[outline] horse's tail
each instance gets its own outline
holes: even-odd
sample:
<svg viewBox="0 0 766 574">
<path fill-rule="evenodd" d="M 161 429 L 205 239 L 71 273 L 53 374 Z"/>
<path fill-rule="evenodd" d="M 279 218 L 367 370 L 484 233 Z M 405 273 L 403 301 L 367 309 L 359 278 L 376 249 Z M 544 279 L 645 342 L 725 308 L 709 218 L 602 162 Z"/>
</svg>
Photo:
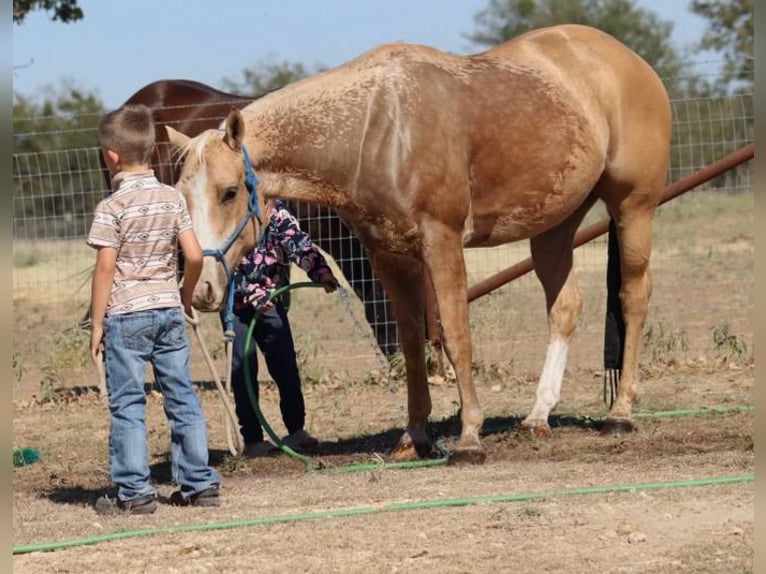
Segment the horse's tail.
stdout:
<svg viewBox="0 0 766 574">
<path fill-rule="evenodd" d="M 619 246 L 614 220 L 610 219 L 608 231 L 607 269 L 606 273 L 607 295 L 604 340 L 604 401 L 608 408 L 611 408 L 617 394 L 622 368 L 625 337 L 625 327 L 623 314 L 619 296 L 621 281 Z"/>
</svg>

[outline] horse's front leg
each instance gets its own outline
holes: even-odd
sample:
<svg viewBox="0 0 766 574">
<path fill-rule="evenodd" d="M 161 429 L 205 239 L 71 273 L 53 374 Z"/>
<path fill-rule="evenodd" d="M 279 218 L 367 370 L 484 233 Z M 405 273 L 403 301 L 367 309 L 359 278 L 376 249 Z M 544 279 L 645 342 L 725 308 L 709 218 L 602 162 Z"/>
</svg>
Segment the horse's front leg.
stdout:
<svg viewBox="0 0 766 574">
<path fill-rule="evenodd" d="M 461 235 L 443 224 L 433 221 L 424 228 L 424 261 L 430 275 L 443 332 L 444 346 L 448 357 L 454 368 L 459 391 L 461 420 L 461 433 L 456 446 L 450 457 L 450 462 L 484 463 L 486 452 L 479 437 L 484 418 L 476 393 L 472 375 L 472 343 L 469 324 L 467 294 L 467 283 Z"/>
<path fill-rule="evenodd" d="M 429 455 L 432 447 L 426 431 L 426 425 L 432 406 L 427 383 L 427 375 L 425 357 L 425 311 L 423 289 L 423 269 L 421 264 L 410 259 L 384 252 L 370 253 L 370 260 L 390 300 L 397 323 L 400 341 L 406 367 L 408 410 L 409 417 L 407 429 L 390 455 L 396 460 L 412 460 Z"/>
</svg>

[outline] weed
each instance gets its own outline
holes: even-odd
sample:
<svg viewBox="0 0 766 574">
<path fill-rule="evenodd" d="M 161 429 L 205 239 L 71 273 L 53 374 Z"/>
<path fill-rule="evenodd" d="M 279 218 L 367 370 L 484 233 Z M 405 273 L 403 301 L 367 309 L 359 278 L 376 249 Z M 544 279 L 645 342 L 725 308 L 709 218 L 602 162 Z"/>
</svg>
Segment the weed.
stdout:
<svg viewBox="0 0 766 574">
<path fill-rule="evenodd" d="M 24 372 L 23 364 L 21 356 L 21 353 L 14 350 L 12 357 L 12 365 L 14 376 L 17 382 L 20 381 Z"/>
<path fill-rule="evenodd" d="M 543 512 L 540 508 L 532 507 L 525 507 L 520 510 L 519 514 L 523 518 L 536 518 L 542 516 Z"/>
<path fill-rule="evenodd" d="M 740 359 L 747 353 L 747 345 L 741 337 L 732 333 L 728 323 L 723 323 L 713 328 L 712 334 L 714 345 L 719 356 L 724 364 L 733 359 Z"/>
<path fill-rule="evenodd" d="M 224 455 L 223 459 L 220 465 L 219 469 L 224 476 L 230 476 L 238 474 L 247 475 L 251 470 L 251 466 L 247 458 L 229 455 Z"/>
<path fill-rule="evenodd" d="M 55 403 L 60 395 L 63 384 L 61 379 L 55 371 L 49 367 L 43 368 L 44 375 L 43 379 L 40 383 L 40 391 L 36 398 L 37 402 L 41 404 Z"/>
<path fill-rule="evenodd" d="M 389 357 L 389 362 L 390 376 L 392 379 L 401 380 L 405 378 L 406 376 L 405 357 L 401 351 L 397 351 Z"/>
<path fill-rule="evenodd" d="M 89 361 L 89 356 L 88 352 L 90 337 L 90 332 L 75 325 L 54 333 L 49 358 L 49 368 L 55 371 L 70 370 L 78 371 L 87 369 Z"/>
<path fill-rule="evenodd" d="M 42 253 L 36 249 L 30 250 L 20 250 L 18 251 L 14 250 L 13 257 L 13 268 L 27 268 L 34 267 L 46 261 L 46 259 Z"/>
<path fill-rule="evenodd" d="M 683 330 L 670 328 L 666 324 L 659 320 L 654 320 L 647 325 L 643 334 L 644 359 L 649 361 L 649 366 L 655 366 L 659 365 L 664 366 L 670 365 L 676 362 L 677 358 L 676 354 L 686 352 L 689 347 L 685 332 Z"/>
<path fill-rule="evenodd" d="M 449 361 L 441 348 L 436 346 L 429 341 L 426 341 L 425 350 L 425 357 L 427 372 L 429 375 L 440 374 L 443 366 L 446 371 L 450 369 Z M 406 380 L 406 364 L 404 355 L 401 351 L 397 351 L 388 358 L 388 364 L 390 373 L 390 377 L 394 380 Z"/>
</svg>

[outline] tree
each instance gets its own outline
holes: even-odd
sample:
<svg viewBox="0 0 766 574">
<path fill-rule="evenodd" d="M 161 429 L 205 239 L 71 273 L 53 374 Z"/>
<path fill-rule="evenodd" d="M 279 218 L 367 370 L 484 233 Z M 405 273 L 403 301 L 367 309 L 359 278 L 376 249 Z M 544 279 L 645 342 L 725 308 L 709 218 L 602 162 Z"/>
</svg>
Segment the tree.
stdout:
<svg viewBox="0 0 766 574">
<path fill-rule="evenodd" d="M 722 53 L 725 62 L 720 79 L 726 84 L 733 81 L 745 83 L 745 88 L 752 92 L 754 64 L 754 0 L 692 0 L 690 7 L 692 12 L 708 20 L 708 26 L 699 44 L 702 50 L 712 50 Z"/>
<path fill-rule="evenodd" d="M 635 0 L 489 0 L 487 7 L 475 15 L 476 30 L 466 37 L 477 44 L 489 47 L 536 28 L 565 23 L 585 24 L 598 28 L 616 37 L 643 57 L 657 72 L 663 80 L 671 98 L 673 109 L 673 146 L 671 150 L 671 176 L 675 180 L 732 151 L 737 142 L 752 140 L 752 96 L 728 97 L 725 80 L 712 81 L 689 72 L 690 66 L 670 41 L 674 23 L 663 21 L 651 11 L 637 6 Z M 710 28 L 703 38 L 700 47 L 725 52 L 729 77 L 752 83 L 753 55 L 753 39 L 752 0 L 691 0 L 691 10 L 710 20 Z M 732 172 L 718 178 L 714 185 L 725 185 L 739 173 Z M 730 118 L 743 118 L 735 122 Z"/>
<path fill-rule="evenodd" d="M 14 24 L 22 24 L 28 13 L 34 10 L 42 9 L 48 12 L 52 12 L 51 19 L 60 21 L 64 23 L 74 22 L 82 19 L 84 15 L 83 11 L 77 4 L 77 0 L 13 0 L 13 20 Z"/>
<path fill-rule="evenodd" d="M 85 233 L 96 202 L 103 196 L 104 186 L 99 157 L 99 149 L 96 144 L 98 123 L 104 112 L 104 107 L 99 97 L 78 88 L 70 81 L 64 81 L 59 90 L 49 87 L 41 102 L 14 93 L 13 114 L 13 211 L 14 238 L 79 237 Z"/>
<path fill-rule="evenodd" d="M 557 24 L 572 23 L 589 25 L 609 33 L 630 47 L 640 55 L 664 78 L 677 78 L 682 67 L 682 60 L 671 41 L 673 23 L 662 20 L 653 12 L 637 6 L 635 0 L 489 0 L 488 6 L 473 17 L 477 30 L 465 37 L 479 45 L 490 47 L 533 29 Z M 680 90 L 680 86 L 667 85 L 671 92 Z"/>
<path fill-rule="evenodd" d="M 253 67 L 242 71 L 243 80 L 239 82 L 224 77 L 223 83 L 224 89 L 244 95 L 264 94 L 320 71 L 323 67 L 317 67 L 313 72 L 306 69 L 302 63 L 292 63 L 285 61 L 278 63 L 268 60 L 262 60 Z"/>
</svg>

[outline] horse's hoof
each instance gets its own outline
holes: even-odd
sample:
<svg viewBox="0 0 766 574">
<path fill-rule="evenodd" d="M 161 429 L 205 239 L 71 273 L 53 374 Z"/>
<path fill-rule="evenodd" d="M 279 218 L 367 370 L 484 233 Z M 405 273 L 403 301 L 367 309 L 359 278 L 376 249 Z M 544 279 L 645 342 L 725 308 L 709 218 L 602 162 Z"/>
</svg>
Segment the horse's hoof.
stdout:
<svg viewBox="0 0 766 574">
<path fill-rule="evenodd" d="M 418 460 L 419 457 L 413 443 L 408 444 L 410 445 L 397 445 L 389 454 L 390 459 L 396 462 L 405 462 Z"/>
<path fill-rule="evenodd" d="M 405 432 L 399 440 L 396 446 L 390 453 L 390 458 L 396 462 L 409 461 L 414 461 L 429 458 L 433 450 L 433 446 L 425 435 L 419 440 L 414 440 L 411 436 L 409 432 Z"/>
<path fill-rule="evenodd" d="M 636 431 L 636 427 L 630 419 L 624 418 L 607 418 L 604 422 L 599 433 L 602 435 L 627 434 Z"/>
<path fill-rule="evenodd" d="M 519 429 L 520 433 L 529 435 L 534 438 L 548 438 L 552 435 L 550 426 L 546 423 L 530 423 L 522 422 Z"/>
<path fill-rule="evenodd" d="M 449 454 L 448 463 L 450 465 L 477 464 L 484 464 L 486 460 L 486 450 L 480 446 L 479 447 L 463 448 L 459 448 Z"/>
</svg>

